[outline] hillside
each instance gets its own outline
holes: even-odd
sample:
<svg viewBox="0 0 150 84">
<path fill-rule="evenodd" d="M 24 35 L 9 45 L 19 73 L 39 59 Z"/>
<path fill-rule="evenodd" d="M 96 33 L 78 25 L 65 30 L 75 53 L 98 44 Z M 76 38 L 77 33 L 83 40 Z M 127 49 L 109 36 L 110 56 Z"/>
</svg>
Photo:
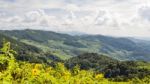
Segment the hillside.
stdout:
<svg viewBox="0 0 150 84">
<path fill-rule="evenodd" d="M 127 38 L 117 38 L 99 35 L 87 35 L 75 36 L 71 36 L 66 34 L 62 34 L 49 31 L 33 30 L 15 30 L 11 31 L 0 31 L 0 33 L 5 35 L 20 42 L 37 47 L 43 50 L 43 52 L 51 52 L 62 59 L 67 59 L 87 52 L 103 54 L 119 60 L 142 60 L 149 61 L 150 59 L 150 47 L 145 47 L 150 44 L 138 43 L 133 41 Z"/>
<path fill-rule="evenodd" d="M 41 62 L 49 63 L 49 61 L 61 61 L 60 58 L 59 58 L 52 54 L 48 52 L 42 52 L 42 50 L 34 46 L 26 44 L 26 43 L 21 42 L 17 40 L 12 37 L 6 36 L 2 34 L 0 34 L 0 47 L 2 47 L 3 41 L 7 41 L 11 42 L 11 48 L 14 49 L 17 53 L 15 56 L 16 59 L 19 60 L 32 62 L 36 63 L 34 62 L 43 63 Z"/>
<path fill-rule="evenodd" d="M 72 69 L 67 69 L 63 63 L 54 63 L 54 66 L 47 65 L 42 63 L 31 63 L 23 61 L 19 61 L 14 58 L 14 52 L 15 51 L 10 48 L 10 42 L 5 42 L 0 50 L 0 83 L 3 84 L 51 84 L 99 84 L 149 84 L 150 80 L 149 81 L 150 75 L 150 70 L 145 67 L 141 68 L 140 66 L 146 65 L 148 68 L 149 64 L 145 62 L 138 63 L 140 64 L 137 66 L 137 63 L 133 61 L 120 62 L 108 57 L 96 54 L 97 53 L 89 53 L 83 54 L 77 57 L 71 58 L 73 64 L 75 62 L 79 65 L 75 65 Z M 95 68 L 98 70 L 90 70 L 92 69 L 83 70 L 81 70 L 86 68 L 84 67 L 87 67 L 95 69 Z M 97 65 L 96 66 L 92 67 L 93 65 Z M 86 60 L 87 61 L 82 61 L 82 60 Z M 71 62 L 67 63 L 70 64 L 70 63 Z M 103 65 L 104 67 L 101 66 Z"/>
<path fill-rule="evenodd" d="M 87 70 L 92 69 L 98 69 L 96 70 L 101 69 L 107 68 L 105 67 L 110 64 L 115 64 L 119 62 L 119 61 L 116 60 L 111 58 L 104 55 L 100 55 L 96 53 L 85 53 L 78 56 L 70 58 L 72 59 L 66 60 L 65 65 L 69 68 L 71 69 L 77 65 L 79 65 L 81 69 Z"/>
<path fill-rule="evenodd" d="M 131 51 L 134 52 L 145 48 L 141 48 L 137 49 L 138 47 L 142 47 L 144 44 L 141 46 L 136 46 L 141 42 L 135 42 L 125 38 L 117 38 L 102 36 L 101 35 L 97 36 L 73 36 L 51 32 L 43 31 L 27 30 L 23 30 L 27 33 L 20 32 L 22 31 L 17 31 L 19 34 L 13 31 L 1 31 L 0 36 L 1 40 L 0 47 L 1 47 L 0 52 L 0 79 L 1 79 L 0 83 L 20 83 L 18 84 L 34 83 L 40 84 L 47 83 L 58 83 L 69 84 L 67 83 L 76 84 L 78 81 L 79 83 L 92 84 L 106 83 L 111 84 L 129 84 L 133 83 L 142 84 L 148 84 L 150 76 L 150 63 L 143 61 L 119 61 L 120 58 L 126 60 L 120 56 L 116 59 L 113 55 L 109 55 L 111 57 L 108 57 L 108 52 L 115 52 L 121 50 Z M 61 55 L 62 53 L 66 54 L 65 49 L 72 49 L 67 52 L 68 57 Z M 45 32 L 47 38 L 42 38 L 40 32 Z M 53 38 L 47 36 L 50 32 L 53 36 L 54 34 Z M 98 53 L 89 53 L 96 51 L 94 50 L 99 49 Z M 39 37 L 36 37 L 36 34 L 32 34 L 33 32 L 39 34 Z M 70 52 L 75 49 L 79 52 Z M 14 53 L 14 50 L 17 51 L 17 54 Z M 60 46 L 60 41 L 62 42 L 61 47 Z M 117 42 L 118 46 L 114 44 Z M 56 49 L 57 46 L 61 48 Z M 132 60 L 130 57 L 127 59 Z M 45 40 L 49 38 L 49 41 Z M 65 58 L 67 60 L 61 60 Z M 53 42 L 48 43 L 52 40 Z M 75 41 L 77 44 L 74 45 Z M 11 43 L 11 48 L 9 47 Z M 74 54 L 73 56 L 70 54 Z M 141 56 L 144 57 L 146 56 Z"/>
<path fill-rule="evenodd" d="M 81 70 L 93 70 L 98 73 L 104 73 L 105 77 L 108 78 L 113 78 L 113 80 L 122 81 L 126 81 L 127 79 L 131 79 L 136 77 L 141 78 L 146 77 L 144 76 L 150 75 L 150 68 L 147 67 L 150 67 L 150 63 L 149 62 L 137 61 L 119 61 L 111 58 L 104 55 L 100 55 L 95 53 L 86 53 L 81 55 L 80 55 L 76 57 L 74 57 L 66 61 L 65 64 L 67 68 L 72 69 L 77 65 L 79 65 Z"/>
</svg>

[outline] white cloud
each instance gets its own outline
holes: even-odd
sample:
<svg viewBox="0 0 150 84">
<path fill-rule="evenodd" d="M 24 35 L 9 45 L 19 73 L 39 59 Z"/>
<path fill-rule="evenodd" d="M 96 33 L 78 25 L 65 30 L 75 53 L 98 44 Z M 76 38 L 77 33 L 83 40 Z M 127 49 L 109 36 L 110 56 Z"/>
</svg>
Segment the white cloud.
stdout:
<svg viewBox="0 0 150 84">
<path fill-rule="evenodd" d="M 0 0 L 0 29 L 16 29 L 21 28 L 23 29 L 27 27 L 27 28 L 42 29 L 60 31 L 77 31 L 89 33 L 94 34 L 102 34 L 106 35 L 123 36 L 139 36 L 150 37 L 150 11 L 150 1 L 148 0 Z"/>
</svg>

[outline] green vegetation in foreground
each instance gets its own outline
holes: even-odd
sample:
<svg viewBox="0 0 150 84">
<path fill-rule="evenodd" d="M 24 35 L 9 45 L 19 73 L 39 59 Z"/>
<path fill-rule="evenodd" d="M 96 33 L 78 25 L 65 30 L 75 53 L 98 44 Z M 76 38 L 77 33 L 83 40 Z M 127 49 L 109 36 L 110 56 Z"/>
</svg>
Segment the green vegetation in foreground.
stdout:
<svg viewBox="0 0 150 84">
<path fill-rule="evenodd" d="M 0 51 L 0 83 L 5 84 L 149 84 L 150 82 L 150 78 L 149 76 L 145 77 L 142 79 L 134 78 L 136 79 L 129 80 L 126 82 L 118 82 L 108 81 L 110 80 L 103 77 L 105 76 L 101 73 L 95 73 L 94 71 L 86 70 L 80 70 L 79 66 L 77 65 L 71 70 L 66 69 L 63 63 L 56 63 L 54 67 L 49 66 L 44 64 L 32 63 L 24 62 L 15 60 L 14 55 L 16 53 L 14 50 L 10 49 L 10 43 L 8 42 L 3 44 L 3 48 Z"/>
</svg>

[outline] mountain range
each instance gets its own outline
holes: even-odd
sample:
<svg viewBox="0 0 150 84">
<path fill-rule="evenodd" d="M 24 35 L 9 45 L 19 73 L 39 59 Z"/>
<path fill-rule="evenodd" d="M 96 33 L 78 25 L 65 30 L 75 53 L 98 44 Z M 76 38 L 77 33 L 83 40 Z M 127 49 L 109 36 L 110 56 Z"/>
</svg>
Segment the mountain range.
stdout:
<svg viewBox="0 0 150 84">
<path fill-rule="evenodd" d="M 34 59 L 36 60 L 40 60 L 42 59 L 46 60 L 51 58 L 52 59 L 57 58 L 55 59 L 62 60 L 69 59 L 69 58 L 77 56 L 84 53 L 95 53 L 102 54 L 115 59 L 124 61 L 125 60 L 137 60 L 150 61 L 150 42 L 148 41 L 131 38 L 123 38 L 107 36 L 99 35 L 89 35 L 85 34 L 77 35 L 73 35 L 58 33 L 50 31 L 34 30 L 27 29 L 25 30 L 0 30 L 0 38 L 2 43 L 3 38 L 4 38 L 9 41 L 13 44 L 13 48 L 17 48 L 20 53 L 23 53 L 27 55 L 25 55 L 19 56 L 21 57 L 28 60 L 29 59 L 31 59 L 31 57 L 27 58 L 26 56 L 27 56 L 30 54 L 38 56 Z M 17 45 L 19 46 L 19 45 L 23 46 L 22 48 L 18 48 Z M 22 51 L 27 51 L 26 53 Z M 32 53 L 27 53 L 30 52 Z"/>
</svg>

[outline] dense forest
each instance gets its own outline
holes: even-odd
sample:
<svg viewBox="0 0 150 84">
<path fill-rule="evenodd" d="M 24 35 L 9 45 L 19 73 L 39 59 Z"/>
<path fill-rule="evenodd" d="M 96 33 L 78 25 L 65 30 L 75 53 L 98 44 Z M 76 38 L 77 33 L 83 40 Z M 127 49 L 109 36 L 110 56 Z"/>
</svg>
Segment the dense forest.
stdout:
<svg viewBox="0 0 150 84">
<path fill-rule="evenodd" d="M 17 52 L 11 49 L 10 44 L 9 42 L 5 42 L 4 41 L 3 46 L 0 50 L 0 82 L 3 84 L 63 84 L 113 84 L 149 84 L 150 82 L 150 66 L 148 62 L 141 62 L 127 61 L 121 62 L 105 56 L 101 56 L 95 53 L 87 53 L 70 59 L 64 62 L 51 62 L 51 64 L 41 63 L 31 63 L 23 61 L 16 60 L 14 56 L 15 54 L 16 56 Z"/>
<path fill-rule="evenodd" d="M 42 31 L 38 30 L 15 30 L 13 31 L 0 31 L 0 48 L 1 46 L 0 53 L 0 83 L 5 84 L 150 84 L 150 76 L 149 47 L 149 43 L 141 45 L 137 45 L 141 43 L 138 39 L 136 42 L 126 38 L 116 38 L 104 36 L 91 36 L 87 35 L 81 36 L 72 36 L 65 34 L 61 34 L 53 32 Z M 42 38 L 42 34 L 44 37 L 46 38 Z M 115 54 L 110 54 L 110 52 L 113 53 Z M 120 53 L 120 55 L 117 54 Z"/>
<path fill-rule="evenodd" d="M 58 33 L 50 31 L 34 30 L 27 29 L 25 30 L 4 30 L 6 31 L 0 30 L 0 35 L 2 35 L 9 38 L 14 40 L 18 42 L 16 43 L 23 43 L 27 45 L 27 44 L 33 47 L 36 47 L 40 49 L 44 52 L 50 52 L 56 56 L 60 57 L 62 59 L 68 59 L 72 57 L 77 56 L 84 53 L 88 52 L 93 53 L 104 54 L 112 58 L 114 58 L 118 60 L 139 60 L 150 61 L 150 42 L 140 41 L 142 40 L 137 40 L 126 38 L 119 38 L 107 36 L 99 35 L 87 35 L 73 36 L 66 34 Z M 29 48 L 29 49 L 34 50 L 34 49 Z"/>
</svg>

